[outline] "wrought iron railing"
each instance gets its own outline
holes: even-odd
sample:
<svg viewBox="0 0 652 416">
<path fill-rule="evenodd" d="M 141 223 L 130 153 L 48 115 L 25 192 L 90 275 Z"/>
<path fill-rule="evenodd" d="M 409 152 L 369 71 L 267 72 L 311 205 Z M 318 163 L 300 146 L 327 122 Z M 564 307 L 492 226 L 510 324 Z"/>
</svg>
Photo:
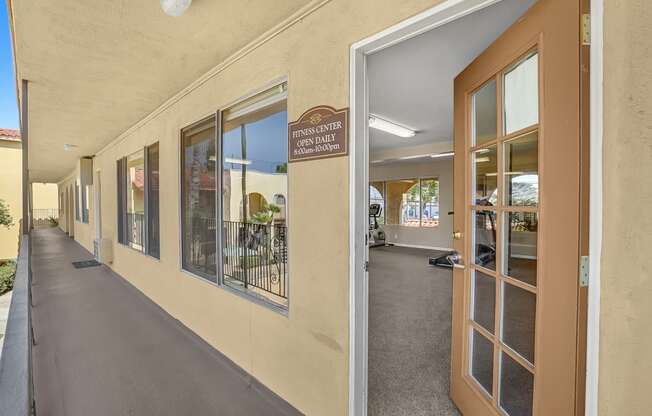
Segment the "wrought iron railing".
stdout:
<svg viewBox="0 0 652 416">
<path fill-rule="evenodd" d="M 223 248 L 223 269 L 225 281 L 234 280 L 239 284 L 254 291 L 259 290 L 287 300 L 288 271 L 287 266 L 287 227 L 283 224 L 262 224 L 228 221 L 224 221 Z"/>
<path fill-rule="evenodd" d="M 47 226 L 51 226 L 55 225 L 58 221 L 59 215 L 59 210 L 55 208 L 51 209 L 32 209 L 32 223 L 34 227 Z"/>
<path fill-rule="evenodd" d="M 145 222 L 145 217 L 144 213 L 127 213 L 127 226 L 126 231 L 127 243 L 133 248 L 140 250 L 144 250 Z"/>
</svg>

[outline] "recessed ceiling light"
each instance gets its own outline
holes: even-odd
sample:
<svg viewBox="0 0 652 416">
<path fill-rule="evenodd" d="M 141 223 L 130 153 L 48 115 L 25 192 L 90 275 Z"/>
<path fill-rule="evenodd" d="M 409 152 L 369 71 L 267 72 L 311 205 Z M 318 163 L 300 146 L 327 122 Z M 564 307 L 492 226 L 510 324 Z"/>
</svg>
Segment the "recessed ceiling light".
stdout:
<svg viewBox="0 0 652 416">
<path fill-rule="evenodd" d="M 177 17 L 181 16 L 186 10 L 190 7 L 192 0 L 160 0 L 161 7 L 166 14 L 170 16 Z"/>
<path fill-rule="evenodd" d="M 369 127 L 377 129 L 401 137 L 415 137 L 416 131 L 414 130 L 396 123 L 386 120 L 375 115 L 369 115 Z"/>
</svg>

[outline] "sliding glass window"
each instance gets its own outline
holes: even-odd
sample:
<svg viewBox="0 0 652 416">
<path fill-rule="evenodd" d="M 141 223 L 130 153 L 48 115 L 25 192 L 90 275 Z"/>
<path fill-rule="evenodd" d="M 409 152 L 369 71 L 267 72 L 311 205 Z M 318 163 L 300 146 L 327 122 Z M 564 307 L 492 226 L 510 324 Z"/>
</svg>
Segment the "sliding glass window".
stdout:
<svg viewBox="0 0 652 416">
<path fill-rule="evenodd" d="M 132 154 L 127 157 L 126 212 L 127 236 L 127 244 L 134 249 L 141 251 L 145 251 L 144 243 L 145 227 L 145 204 L 144 151 L 140 150 Z"/>
<path fill-rule="evenodd" d="M 118 188 L 117 186 L 118 211 L 117 226 L 119 243 L 157 258 L 160 256 L 159 219 L 159 200 L 158 143 L 157 143 L 119 159 L 116 164 Z"/>
<path fill-rule="evenodd" d="M 183 269 L 217 284 L 216 251 L 216 192 L 217 188 L 216 173 L 216 119 L 214 116 L 181 131 L 181 181 L 182 239 L 181 244 Z"/>
<path fill-rule="evenodd" d="M 284 83 L 244 101 L 222 112 L 222 177 L 222 267 L 224 284 L 285 307 L 287 301 L 288 270 L 287 229 L 288 179 L 287 168 L 288 158 L 286 84 Z"/>
</svg>

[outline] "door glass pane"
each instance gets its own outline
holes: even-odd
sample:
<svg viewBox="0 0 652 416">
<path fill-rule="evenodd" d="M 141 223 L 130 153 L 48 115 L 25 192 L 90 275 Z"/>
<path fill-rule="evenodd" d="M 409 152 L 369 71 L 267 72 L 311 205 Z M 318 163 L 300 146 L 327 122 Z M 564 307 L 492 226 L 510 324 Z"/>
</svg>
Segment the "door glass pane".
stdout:
<svg viewBox="0 0 652 416">
<path fill-rule="evenodd" d="M 496 238 L 496 213 L 493 211 L 474 211 L 472 221 L 475 229 L 474 234 L 474 263 L 491 270 L 495 270 Z"/>
<path fill-rule="evenodd" d="M 186 129 L 182 132 L 181 165 L 182 185 L 182 265 L 184 269 L 213 282 L 217 282 L 216 263 L 216 191 L 217 187 L 216 176 L 216 158 L 215 119 L 211 118 L 202 124 Z"/>
<path fill-rule="evenodd" d="M 144 251 L 144 235 L 145 225 L 144 194 L 145 186 L 144 151 L 141 150 L 132 154 L 127 157 L 127 184 L 126 189 L 127 205 L 126 209 L 127 221 L 127 231 L 126 235 L 128 245 L 137 250 Z"/>
<path fill-rule="evenodd" d="M 486 338 L 473 328 L 471 331 L 471 374 L 487 392 L 490 396 L 492 394 L 493 380 L 493 343 Z"/>
<path fill-rule="evenodd" d="M 473 292 L 473 298 L 472 319 L 490 332 L 494 334 L 495 318 L 495 280 L 494 278 L 479 271 L 474 271 Z"/>
<path fill-rule="evenodd" d="M 496 138 L 497 128 L 496 90 L 496 80 L 491 80 L 473 95 L 473 135 L 474 139 L 473 144 L 478 145 L 487 142 Z"/>
<path fill-rule="evenodd" d="M 526 369 L 504 352 L 501 352 L 501 359 L 500 386 L 500 406 L 506 411 L 509 416 L 528 416 L 532 415 L 533 399 L 533 374 Z"/>
<path fill-rule="evenodd" d="M 475 193 L 473 202 L 475 205 L 488 206 L 495 206 L 497 203 L 497 173 L 498 169 L 497 158 L 497 150 L 495 145 L 488 148 L 478 150 L 473 153 L 474 185 Z"/>
<path fill-rule="evenodd" d="M 537 253 L 538 219 L 537 214 L 532 212 L 511 212 L 505 214 L 504 227 L 504 233 L 505 248 L 503 251 L 503 272 L 504 274 L 534 286 L 537 284 Z"/>
<path fill-rule="evenodd" d="M 525 358 L 531 363 L 534 363 L 535 318 L 536 306 L 536 296 L 535 294 L 505 282 L 503 283 L 502 332 L 502 342 Z"/>
<path fill-rule="evenodd" d="M 538 202 L 538 132 L 535 131 L 505 143 L 504 148 L 504 152 L 505 166 L 504 170 L 505 186 L 505 204 L 513 206 L 536 206 Z"/>
<path fill-rule="evenodd" d="M 504 125 L 505 135 L 538 123 L 539 100 L 538 91 L 538 54 L 534 53 L 519 63 L 504 75 Z"/>
</svg>

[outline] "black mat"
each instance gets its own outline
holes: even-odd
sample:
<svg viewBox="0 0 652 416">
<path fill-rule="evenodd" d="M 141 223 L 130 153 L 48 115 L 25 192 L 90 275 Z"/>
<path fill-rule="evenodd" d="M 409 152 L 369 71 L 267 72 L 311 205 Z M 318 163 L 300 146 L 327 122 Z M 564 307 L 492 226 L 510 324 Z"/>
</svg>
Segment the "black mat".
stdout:
<svg viewBox="0 0 652 416">
<path fill-rule="evenodd" d="M 85 260 L 87 261 L 82 261 L 72 262 L 72 265 L 77 269 L 92 267 L 96 267 L 101 265 L 101 263 L 100 263 L 95 260 Z"/>
</svg>

